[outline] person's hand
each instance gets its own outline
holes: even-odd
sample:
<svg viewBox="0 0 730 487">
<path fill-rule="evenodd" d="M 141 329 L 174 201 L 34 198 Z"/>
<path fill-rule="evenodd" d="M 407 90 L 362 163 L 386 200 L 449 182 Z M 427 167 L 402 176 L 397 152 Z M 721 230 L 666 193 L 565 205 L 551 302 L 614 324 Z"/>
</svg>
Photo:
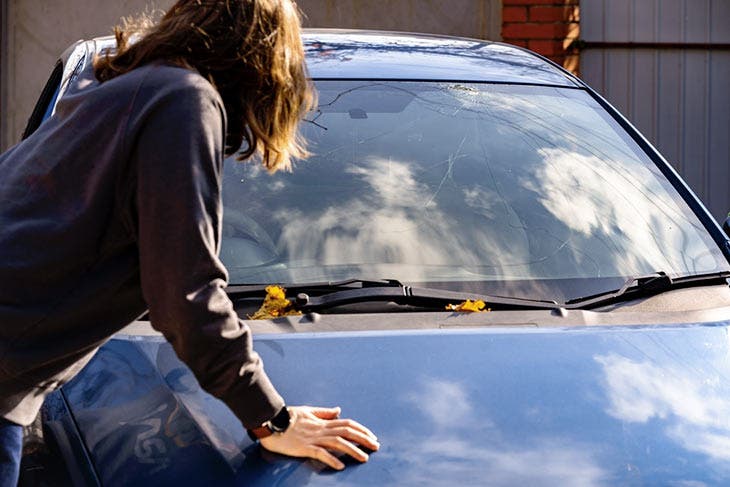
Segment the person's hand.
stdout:
<svg viewBox="0 0 730 487">
<path fill-rule="evenodd" d="M 379 444 L 374 434 L 364 426 L 350 419 L 339 419 L 340 408 L 322 408 L 302 406 L 288 407 L 290 415 L 290 426 L 282 433 L 277 433 L 259 440 L 262 446 L 270 451 L 290 456 L 314 458 L 337 470 L 343 470 L 344 464 L 329 451 L 345 453 L 357 460 L 365 463 L 368 459 L 368 455 L 357 446 L 359 445 L 373 451 L 378 450 Z"/>
</svg>

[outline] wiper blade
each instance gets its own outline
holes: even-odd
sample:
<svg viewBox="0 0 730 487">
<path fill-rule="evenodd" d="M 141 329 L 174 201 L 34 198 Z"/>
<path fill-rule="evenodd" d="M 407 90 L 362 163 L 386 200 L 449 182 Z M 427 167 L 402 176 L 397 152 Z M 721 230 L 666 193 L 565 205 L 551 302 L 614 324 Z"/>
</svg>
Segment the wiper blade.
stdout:
<svg viewBox="0 0 730 487">
<path fill-rule="evenodd" d="M 726 284 L 730 278 L 730 272 L 725 271 L 715 273 L 692 275 L 672 278 L 664 272 L 660 272 L 628 278 L 621 288 L 593 295 L 571 299 L 561 304 L 555 301 L 466 293 L 438 289 L 409 287 L 394 279 L 383 279 L 379 280 L 357 279 L 290 284 L 282 284 L 287 290 L 287 296 L 295 296 L 295 308 L 303 312 L 317 312 L 341 306 L 360 303 L 386 302 L 430 309 L 441 309 L 450 304 L 457 304 L 467 300 L 481 300 L 494 309 L 588 309 L 661 293 L 669 290 L 687 287 L 717 284 Z M 255 298 L 265 296 L 268 285 L 262 284 L 228 286 L 226 291 L 231 299 Z"/>
<path fill-rule="evenodd" d="M 439 289 L 417 288 L 406 286 L 389 287 L 370 287 L 332 292 L 321 296 L 310 296 L 305 293 L 299 293 L 296 297 L 295 308 L 303 312 L 317 312 L 341 306 L 359 303 L 384 302 L 392 302 L 397 304 L 434 309 L 443 309 L 449 304 L 457 304 L 467 300 L 483 300 L 489 307 L 504 309 L 554 309 L 560 306 L 554 301 L 548 301 L 464 293 Z"/>
<path fill-rule="evenodd" d="M 360 289 L 376 287 L 401 287 L 404 285 L 397 280 L 393 279 L 367 280 L 369 279 L 349 279 L 338 281 L 322 281 L 306 283 L 288 284 L 280 284 L 287 290 L 287 294 L 306 292 L 321 292 L 352 289 Z M 249 297 L 258 297 L 266 295 L 266 288 L 271 284 L 252 284 L 250 285 L 231 285 L 226 288 L 227 295 L 232 299 L 237 299 Z"/>
<path fill-rule="evenodd" d="M 662 271 L 640 276 L 635 276 L 628 279 L 621 288 L 606 292 L 569 300 L 565 302 L 563 307 L 567 309 L 586 309 L 658 294 L 675 289 L 696 286 L 702 286 L 716 284 L 728 284 L 727 280 L 730 276 L 730 272 L 725 271 L 721 272 L 693 275 L 672 278 Z"/>
</svg>

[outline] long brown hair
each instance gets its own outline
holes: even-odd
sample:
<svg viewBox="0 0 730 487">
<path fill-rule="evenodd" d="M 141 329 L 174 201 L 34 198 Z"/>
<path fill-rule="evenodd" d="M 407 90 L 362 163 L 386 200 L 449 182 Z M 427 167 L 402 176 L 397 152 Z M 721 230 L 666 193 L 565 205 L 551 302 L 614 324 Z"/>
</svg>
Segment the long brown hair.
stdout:
<svg viewBox="0 0 730 487">
<path fill-rule="evenodd" d="M 94 61 L 95 75 L 101 83 L 152 61 L 162 60 L 194 68 L 214 85 L 222 97 L 227 114 L 226 155 L 231 155 L 240 150 L 238 160 L 258 154 L 267 170 L 291 169 L 291 158 L 303 158 L 308 155 L 298 132 L 298 123 L 315 102 L 315 94 L 307 75 L 300 32 L 300 15 L 293 0 L 179 0 L 156 24 L 146 25 L 142 21 L 115 28 L 117 43 L 116 53 L 97 57 Z M 140 37 L 130 43 L 131 36 Z"/>
</svg>

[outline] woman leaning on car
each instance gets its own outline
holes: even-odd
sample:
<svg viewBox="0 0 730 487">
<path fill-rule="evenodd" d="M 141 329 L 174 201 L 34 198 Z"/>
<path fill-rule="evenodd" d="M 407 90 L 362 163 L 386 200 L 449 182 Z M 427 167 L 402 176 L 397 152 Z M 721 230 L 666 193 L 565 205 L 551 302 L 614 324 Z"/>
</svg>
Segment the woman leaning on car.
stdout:
<svg viewBox="0 0 730 487">
<path fill-rule="evenodd" d="M 0 156 L 0 254 L 3 258 L 0 275 L 0 418 L 0 485 L 17 483 L 23 426 L 32 423 L 46 395 L 72 377 L 108 337 L 148 310 L 152 326 L 161 331 L 204 388 L 224 401 L 266 449 L 293 456 L 315 458 L 338 470 L 345 467 L 332 453 L 345 453 L 363 462 L 368 458 L 360 447 L 377 450 L 377 439 L 368 429 L 354 421 L 339 418 L 339 408 L 287 407 L 268 379 L 258 355 L 253 351 L 250 330 L 237 316 L 224 290 L 228 274 L 218 258 L 221 214 L 220 178 L 224 156 L 239 152 L 239 159 L 258 158 L 269 171 L 290 169 L 290 159 L 307 155 L 297 136 L 297 123 L 314 102 L 314 93 L 307 79 L 297 6 L 289 0 L 179 0 L 157 24 L 117 27 L 117 51 L 98 57 L 80 72 L 57 105 L 54 114 L 31 136 Z"/>
</svg>

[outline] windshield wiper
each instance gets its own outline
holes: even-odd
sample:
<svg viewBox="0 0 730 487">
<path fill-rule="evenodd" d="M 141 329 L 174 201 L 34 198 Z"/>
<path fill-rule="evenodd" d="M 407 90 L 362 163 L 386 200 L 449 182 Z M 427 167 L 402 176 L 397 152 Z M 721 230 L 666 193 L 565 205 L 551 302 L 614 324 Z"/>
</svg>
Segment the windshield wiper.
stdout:
<svg viewBox="0 0 730 487">
<path fill-rule="evenodd" d="M 670 290 L 688 287 L 718 284 L 727 284 L 730 277 L 730 271 L 693 275 L 672 278 L 663 272 L 631 277 L 618 289 L 573 299 L 560 303 L 556 301 L 466 293 L 439 289 L 419 288 L 404 285 L 396 279 L 369 280 L 365 279 L 351 279 L 339 281 L 328 281 L 292 284 L 283 284 L 287 291 L 288 296 L 294 297 L 296 309 L 306 313 L 316 312 L 347 305 L 362 303 L 392 303 L 430 309 L 443 309 L 450 304 L 457 304 L 467 300 L 481 300 L 494 309 L 589 309 L 657 294 Z M 265 296 L 267 284 L 231 285 L 225 290 L 232 300 Z"/>
<path fill-rule="evenodd" d="M 401 287 L 404 285 L 395 279 L 367 280 L 369 279 L 349 279 L 338 281 L 322 281 L 306 283 L 288 284 L 281 284 L 287 290 L 287 294 L 313 292 L 330 292 L 339 290 L 373 288 L 374 287 Z M 227 295 L 232 299 L 239 299 L 249 297 L 260 297 L 266 295 L 266 289 L 270 284 L 252 284 L 250 285 L 231 285 L 226 288 Z"/>
<path fill-rule="evenodd" d="M 716 284 L 728 284 L 729 271 L 684 276 L 671 279 L 664 271 L 640 276 L 635 276 L 628 279 L 621 288 L 593 295 L 572 299 L 565 302 L 563 307 L 567 309 L 587 309 L 658 294 L 675 289 L 697 286 L 704 286 Z"/>
<path fill-rule="evenodd" d="M 360 289 L 341 290 L 318 296 L 310 296 L 305 293 L 299 293 L 296 297 L 295 308 L 303 312 L 317 312 L 337 307 L 358 303 L 389 302 L 398 304 L 431 309 L 443 309 L 450 304 L 457 304 L 467 300 L 483 300 L 489 307 L 503 309 L 554 309 L 560 306 L 554 301 L 549 301 L 465 293 L 438 289 L 418 288 L 402 285 L 386 287 L 364 287 Z"/>
</svg>

